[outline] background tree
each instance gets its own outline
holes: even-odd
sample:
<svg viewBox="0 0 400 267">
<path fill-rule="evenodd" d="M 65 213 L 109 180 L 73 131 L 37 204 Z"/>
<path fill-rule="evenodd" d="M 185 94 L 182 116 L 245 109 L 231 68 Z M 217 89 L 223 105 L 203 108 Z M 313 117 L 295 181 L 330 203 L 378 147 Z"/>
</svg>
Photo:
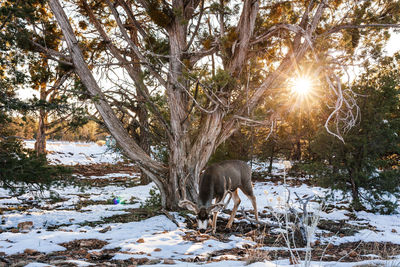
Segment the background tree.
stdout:
<svg viewBox="0 0 400 267">
<path fill-rule="evenodd" d="M 23 148 L 22 140 L 15 136 L 15 133 L 10 125 L 12 123 L 10 115 L 14 112 L 25 113 L 29 110 L 35 107 L 27 103 L 19 101 L 11 90 L 0 90 L 0 179 L 0 183 L 3 188 L 6 188 L 17 194 L 22 194 L 28 190 L 33 191 L 43 190 L 44 188 L 49 189 L 53 184 L 61 182 L 66 184 L 66 178 L 69 176 L 70 170 L 63 167 L 48 165 L 45 155 L 38 155 L 33 151 Z M 3 82 L 9 78 L 3 76 Z M 5 89 L 7 85 L 0 88 Z"/>
<path fill-rule="evenodd" d="M 163 206 L 174 210 L 185 189 L 189 198 L 195 198 L 199 174 L 216 148 L 226 140 L 267 100 L 273 99 L 282 94 L 284 82 L 293 75 L 299 74 L 299 65 L 303 60 L 314 61 L 318 68 L 312 71 L 322 77 L 333 97 L 327 100 L 327 104 L 335 108 L 328 119 L 327 129 L 341 139 L 342 127 L 329 128 L 329 122 L 341 122 L 345 120 L 351 125 L 355 118 L 348 109 L 352 95 L 343 95 L 338 78 L 340 68 L 352 62 L 355 56 L 356 48 L 370 43 L 383 44 L 389 37 L 388 28 L 397 26 L 399 5 L 398 1 L 371 1 L 350 3 L 338 1 L 301 1 L 261 3 L 255 0 L 246 0 L 242 2 L 225 1 L 177 0 L 163 2 L 150 0 L 128 1 L 123 0 L 111 1 L 62 1 L 69 6 L 65 10 L 58 0 L 49 0 L 49 5 L 65 38 L 68 53 L 53 56 L 57 59 L 70 59 L 85 91 L 93 102 L 107 127 L 125 153 L 155 182 L 161 193 Z M 140 112 L 144 112 L 154 120 L 146 119 L 162 127 L 164 140 L 160 141 L 160 136 L 149 136 L 167 145 L 168 162 L 165 164 L 151 157 L 135 138 L 126 121 L 138 123 L 137 132 L 143 134 L 148 126 L 139 117 Z M 88 57 L 95 47 L 101 48 L 97 58 Z M 106 82 L 93 75 L 101 69 Z M 270 114 L 278 115 L 279 110 L 271 110 Z"/>
<path fill-rule="evenodd" d="M 46 7 L 46 1 L 30 0 L 28 1 L 4 1 L 0 7 L 0 13 L 2 17 L 2 29 L 0 37 L 4 44 L 1 49 L 4 60 L 10 62 L 6 64 L 10 76 L 14 72 L 20 73 L 20 80 L 18 84 L 9 79 L 10 86 L 15 86 L 14 90 L 30 88 L 38 91 L 38 99 L 32 99 L 31 102 L 37 102 L 35 106 L 38 109 L 30 111 L 38 113 L 38 122 L 35 136 L 36 140 L 35 149 L 38 154 L 44 154 L 46 150 L 46 142 L 47 136 L 70 127 L 75 127 L 87 122 L 87 114 L 85 104 L 74 97 L 72 88 L 73 80 L 72 64 L 60 52 L 62 43 L 61 34 L 54 21 L 50 19 L 51 14 Z M 54 58 L 59 55 L 59 59 Z"/>
<path fill-rule="evenodd" d="M 400 143 L 400 101 L 399 54 L 393 59 L 389 57 L 381 59 L 375 64 L 369 62 L 365 64 L 365 72 L 354 83 L 351 88 L 358 96 L 359 107 L 361 116 L 358 124 L 343 135 L 344 143 L 321 131 L 320 131 L 311 145 L 311 150 L 314 155 L 311 166 L 312 173 L 316 173 L 316 177 L 321 184 L 342 190 L 346 192 L 351 192 L 354 210 L 364 209 L 363 203 L 371 203 L 371 208 L 386 213 L 393 211 L 397 204 L 384 196 L 388 193 L 399 193 L 399 184 L 400 171 L 399 167 Z"/>
</svg>

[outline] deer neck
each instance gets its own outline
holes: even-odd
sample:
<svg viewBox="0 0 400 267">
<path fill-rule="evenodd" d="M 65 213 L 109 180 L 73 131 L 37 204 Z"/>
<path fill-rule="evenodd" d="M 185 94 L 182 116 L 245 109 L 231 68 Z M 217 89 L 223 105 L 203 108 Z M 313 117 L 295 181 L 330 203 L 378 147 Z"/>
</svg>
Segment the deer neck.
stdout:
<svg viewBox="0 0 400 267">
<path fill-rule="evenodd" d="M 209 207 L 211 204 L 214 197 L 214 182 L 211 175 L 207 173 L 204 173 L 201 178 L 199 187 L 198 204 L 199 208 L 204 207 Z"/>
</svg>

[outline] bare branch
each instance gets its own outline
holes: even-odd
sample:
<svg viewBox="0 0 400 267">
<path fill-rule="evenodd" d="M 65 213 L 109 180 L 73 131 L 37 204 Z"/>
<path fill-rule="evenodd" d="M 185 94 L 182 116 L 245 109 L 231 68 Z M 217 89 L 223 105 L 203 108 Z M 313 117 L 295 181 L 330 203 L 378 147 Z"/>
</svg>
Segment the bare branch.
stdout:
<svg viewBox="0 0 400 267">
<path fill-rule="evenodd" d="M 121 5 L 127 14 L 128 16 L 132 21 L 134 25 L 139 32 L 142 36 L 142 37 L 147 39 L 148 37 L 147 33 L 144 30 L 141 25 L 136 19 L 130 7 L 126 2 L 127 1 L 122 0 L 118 0 L 118 1 Z"/>
<path fill-rule="evenodd" d="M 287 24 L 277 24 L 272 26 L 271 26 L 264 34 L 255 38 L 250 44 L 251 45 L 253 45 L 262 42 L 266 40 L 272 36 L 276 34 L 281 30 L 285 30 L 293 32 L 297 34 L 299 33 L 302 34 L 305 32 L 304 29 L 297 25 Z"/>
<path fill-rule="evenodd" d="M 164 127 L 168 135 L 171 136 L 171 132 L 170 128 L 168 124 L 161 114 L 160 110 L 158 108 L 150 98 L 148 91 L 143 87 L 145 86 L 141 81 L 141 75 L 136 72 L 121 54 L 117 47 L 114 45 L 94 15 L 92 11 L 85 0 L 83 0 L 83 5 L 90 19 L 98 31 L 113 55 L 114 55 L 121 64 L 125 65 L 125 68 L 131 78 L 136 84 L 136 89 L 140 91 L 141 95 L 143 95 L 148 103 L 149 103 L 155 114 L 157 118 L 161 123 Z"/>
<path fill-rule="evenodd" d="M 200 50 L 200 51 L 188 53 L 189 55 L 190 61 L 190 65 L 193 66 L 200 60 L 205 57 L 208 56 L 215 54 L 218 50 L 218 44 L 216 43 L 214 44 L 213 44 L 211 48 L 204 50 Z"/>
<path fill-rule="evenodd" d="M 71 61 L 72 59 L 64 54 L 55 50 L 45 47 L 34 41 L 29 39 L 28 41 L 34 46 L 35 46 L 38 51 L 43 53 L 49 57 L 50 58 L 54 60 L 69 66 L 73 66 L 73 64 Z M 63 59 L 58 59 L 58 58 L 62 58 Z"/>
<path fill-rule="evenodd" d="M 243 216 L 245 219 L 246 220 L 253 224 L 260 225 L 266 227 L 281 227 L 282 225 L 278 223 L 279 224 L 270 223 L 262 221 L 259 220 L 259 221 L 256 220 L 248 217 L 246 212 L 242 206 L 241 211 L 241 212 Z"/>
<path fill-rule="evenodd" d="M 111 10 L 119 28 L 124 38 L 128 43 L 136 55 L 140 60 L 140 61 L 145 62 L 147 67 L 152 75 L 165 87 L 167 86 L 167 82 L 153 69 L 150 63 L 140 52 L 138 48 L 134 42 L 129 37 L 127 32 L 123 25 L 123 24 L 117 11 L 114 6 L 110 1 L 111 0 L 106 0 L 106 2 Z"/>
<path fill-rule="evenodd" d="M 74 32 L 64 11 L 58 0 L 50 0 L 49 3 L 52 11 L 63 33 L 69 49 L 73 62 L 76 67 L 76 71 L 82 82 L 86 87 L 94 99 L 94 104 L 101 115 L 105 123 L 121 147 L 129 156 L 133 160 L 138 163 L 140 168 L 144 169 L 153 174 L 151 177 L 156 183 L 161 184 L 160 178 L 155 176 L 154 173 L 161 172 L 162 174 L 165 170 L 165 168 L 161 163 L 157 162 L 144 152 L 142 148 L 132 139 L 114 113 L 108 103 L 104 100 L 104 96 L 100 88 L 89 69 L 87 64 L 81 51 L 76 38 Z"/>
<path fill-rule="evenodd" d="M 355 29 L 374 28 L 400 28 L 400 24 L 366 24 L 362 25 L 346 24 L 341 24 L 343 25 L 338 25 L 328 30 L 319 36 L 325 36 L 334 33 L 338 32 L 345 29 Z"/>
<path fill-rule="evenodd" d="M 190 47 L 194 40 L 194 39 L 196 36 L 199 29 L 203 13 L 204 9 L 204 0 L 202 0 L 201 3 L 200 12 L 198 22 L 192 35 L 187 45 L 183 50 L 183 51 L 187 51 Z"/>
</svg>

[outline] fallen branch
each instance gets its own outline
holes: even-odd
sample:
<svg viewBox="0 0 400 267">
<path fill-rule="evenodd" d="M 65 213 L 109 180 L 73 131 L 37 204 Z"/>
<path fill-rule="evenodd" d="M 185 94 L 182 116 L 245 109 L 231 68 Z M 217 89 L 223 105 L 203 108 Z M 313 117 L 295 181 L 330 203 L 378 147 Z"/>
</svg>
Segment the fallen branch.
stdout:
<svg viewBox="0 0 400 267">
<path fill-rule="evenodd" d="M 176 225 L 177 225 L 178 228 L 179 226 L 179 224 L 174 217 L 174 216 L 164 209 L 162 209 L 161 212 L 170 220 Z"/>
<path fill-rule="evenodd" d="M 258 224 L 262 226 L 275 227 L 281 227 L 281 225 L 279 224 L 269 223 L 262 221 L 258 221 L 254 219 L 248 217 L 243 207 L 242 206 L 242 210 L 241 211 L 245 219 L 249 221 L 249 222 L 254 224 Z"/>
</svg>

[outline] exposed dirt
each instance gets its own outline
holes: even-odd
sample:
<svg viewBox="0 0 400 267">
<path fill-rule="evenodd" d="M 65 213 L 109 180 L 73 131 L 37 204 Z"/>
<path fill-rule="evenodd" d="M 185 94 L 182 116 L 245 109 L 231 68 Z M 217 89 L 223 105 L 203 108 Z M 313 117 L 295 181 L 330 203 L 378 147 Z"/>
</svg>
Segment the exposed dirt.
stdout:
<svg viewBox="0 0 400 267">
<path fill-rule="evenodd" d="M 254 242 L 254 245 L 246 245 L 242 248 L 215 251 L 205 257 L 194 256 L 185 260 L 189 262 L 209 263 L 234 258 L 249 263 L 266 260 L 272 260 L 290 258 L 289 252 L 285 249 L 286 245 L 284 238 L 272 228 L 246 222 L 239 209 L 236 220 L 231 229 L 226 229 L 227 219 L 219 217 L 217 223 L 217 230 L 215 234 L 209 232 L 202 234 L 196 231 L 196 221 L 189 216 L 185 216 L 188 230 L 183 238 L 187 241 L 202 243 L 207 240 L 212 239 L 228 243 L 232 234 Z M 59 266 L 78 266 L 68 261 L 73 260 L 83 260 L 96 266 L 130 266 L 161 263 L 168 264 L 174 264 L 174 259 L 151 259 L 144 253 L 139 258 L 117 261 L 112 259 L 116 253 L 121 253 L 120 248 L 110 249 L 103 249 L 108 243 L 102 240 L 94 239 L 82 239 L 60 244 L 67 249 L 63 251 L 44 254 L 32 249 L 27 249 L 22 253 L 8 256 L 0 253 L 0 266 L 24 266 L 31 262 L 39 262 Z M 343 244 L 338 246 L 321 244 L 317 241 L 312 248 L 312 259 L 316 261 L 349 261 L 353 262 L 372 259 L 374 254 L 381 259 L 389 259 L 394 255 L 400 255 L 400 245 L 389 243 L 368 242 L 370 243 L 356 242 Z M 113 173 L 123 173 L 127 176 L 102 179 L 81 179 L 94 186 L 106 186 L 112 184 L 118 184 L 132 186 L 137 185 L 138 179 L 136 175 L 137 171 L 134 167 L 122 163 L 115 165 L 106 164 L 86 165 L 79 165 L 74 167 L 74 173 L 87 177 L 92 176 L 100 176 Z M 142 220 L 160 214 L 159 211 L 148 209 L 127 209 L 128 214 L 117 215 L 95 222 L 85 223 L 85 225 L 94 226 L 106 223 L 125 223 Z M 369 225 L 352 225 L 342 221 L 336 221 L 321 220 L 318 226 L 321 230 L 329 231 L 326 235 L 350 236 L 363 229 L 374 229 Z M 264 182 L 269 181 L 282 184 L 283 175 L 270 175 L 266 173 L 257 172 L 252 175 L 254 180 Z M 287 180 L 288 185 L 295 186 L 311 182 L 301 177 Z M 84 200 L 77 204 L 83 206 L 108 203 L 104 201 L 96 202 Z M 275 220 L 268 210 L 261 210 L 260 217 Z M 302 247 L 300 238 L 295 235 L 297 247 Z M 305 251 L 295 251 L 300 258 L 304 258 Z M 13 208 L 1 208 L 0 213 L 5 212 Z M 266 246 L 274 249 L 268 251 L 261 248 Z M 110 230 L 106 227 L 99 232 L 106 232 Z M 5 229 L 2 231 L 11 231 L 14 229 Z M 231 211 L 223 211 L 229 215 Z M 24 206 L 19 208 L 29 208 Z M 247 211 L 250 215 L 252 211 Z"/>
<path fill-rule="evenodd" d="M 135 167 L 122 162 L 120 162 L 116 164 L 111 164 L 103 163 L 99 164 L 83 165 L 75 165 L 72 167 L 75 174 L 79 174 L 85 176 L 103 176 L 112 173 L 124 173 L 129 174 L 131 175 L 135 173 L 139 173 L 139 170 Z"/>
<path fill-rule="evenodd" d="M 229 242 L 229 237 L 233 234 L 255 242 L 255 245 L 247 245 L 242 248 L 237 248 L 215 251 L 205 257 L 194 256 L 184 261 L 204 263 L 230 259 L 229 255 L 239 260 L 243 260 L 249 263 L 266 260 L 276 260 L 290 257 L 289 252 L 285 249 L 286 245 L 282 236 L 283 235 L 271 233 L 267 227 L 262 227 L 244 222 L 235 222 L 230 230 L 225 228 L 227 220 L 223 218 L 218 219 L 216 235 L 211 233 L 201 234 L 195 230 L 196 225 L 194 221 L 188 217 L 186 222 L 190 230 L 185 233 L 184 240 L 198 243 L 202 243 L 209 239 L 214 239 L 223 242 Z M 113 249 L 102 249 L 108 242 L 95 239 L 81 239 L 59 244 L 67 249 L 65 251 L 55 252 L 46 254 L 38 252 L 34 250 L 27 250 L 23 253 L 9 256 L 4 255 L 0 255 L 0 266 L 23 266 L 31 262 L 40 262 L 50 264 L 57 266 L 77 266 L 67 261 L 74 260 L 83 260 L 101 266 L 123 266 L 153 264 L 159 263 L 164 261 L 168 263 L 174 262 L 170 259 L 165 259 L 151 260 L 147 258 L 145 253 L 139 258 L 120 261 L 111 260 L 116 253 L 120 253 L 119 248 Z M 313 244 L 312 259 L 316 261 L 339 261 L 337 260 L 352 262 L 373 259 L 372 254 L 382 259 L 390 259 L 391 256 L 400 254 L 400 245 L 396 245 L 391 243 L 371 243 L 356 242 L 343 244 L 339 246 L 321 244 L 317 243 Z M 119 218 L 115 217 L 116 222 L 127 222 L 135 219 L 128 216 Z M 305 251 L 296 251 L 295 253 L 302 259 L 305 255 Z M 259 248 L 267 246 L 276 248 L 268 251 Z M 153 216 L 144 210 L 142 210 L 142 215 L 148 217 Z M 138 210 L 134 210 L 130 216 L 137 216 Z M 102 229 L 107 232 L 110 229 Z"/>
<path fill-rule="evenodd" d="M 96 221 L 86 222 L 80 225 L 87 225 L 93 227 L 101 224 L 110 223 L 124 223 L 135 222 L 143 220 L 161 214 L 157 212 L 149 209 L 138 208 L 136 209 L 125 209 L 124 211 L 129 213 L 124 214 L 112 215 L 114 216 L 104 218 L 103 217 L 101 221 Z"/>
<path fill-rule="evenodd" d="M 103 187 L 112 185 L 130 187 L 137 186 L 140 182 L 140 178 L 138 175 L 139 171 L 136 167 L 129 164 L 121 163 L 113 164 L 101 163 L 103 164 L 81 165 L 77 165 L 73 166 L 73 173 L 80 176 L 80 182 L 84 187 L 85 185 L 90 186 Z M 123 176 L 101 178 L 90 178 L 93 176 L 103 176 L 109 174 L 118 174 L 123 174 Z"/>
</svg>

